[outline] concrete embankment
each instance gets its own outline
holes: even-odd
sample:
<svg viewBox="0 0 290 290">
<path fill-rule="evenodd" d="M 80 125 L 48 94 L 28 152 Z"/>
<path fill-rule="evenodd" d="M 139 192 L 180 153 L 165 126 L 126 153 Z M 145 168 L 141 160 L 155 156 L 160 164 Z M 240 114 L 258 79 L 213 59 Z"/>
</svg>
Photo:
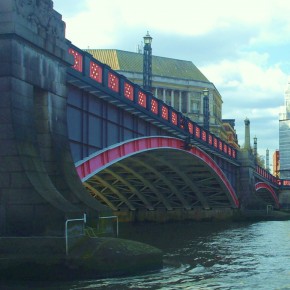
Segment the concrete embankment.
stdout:
<svg viewBox="0 0 290 290">
<path fill-rule="evenodd" d="M 131 275 L 143 272 L 155 270 L 162 268 L 162 252 L 158 249 L 145 244 L 128 240 L 113 238 L 94 238 L 82 237 L 77 242 L 66 256 L 65 249 L 65 240 L 62 238 L 0 238 L 0 245 L 1 250 L 0 257 L 0 280 L 63 280 L 92 279 L 112 276 Z"/>
</svg>

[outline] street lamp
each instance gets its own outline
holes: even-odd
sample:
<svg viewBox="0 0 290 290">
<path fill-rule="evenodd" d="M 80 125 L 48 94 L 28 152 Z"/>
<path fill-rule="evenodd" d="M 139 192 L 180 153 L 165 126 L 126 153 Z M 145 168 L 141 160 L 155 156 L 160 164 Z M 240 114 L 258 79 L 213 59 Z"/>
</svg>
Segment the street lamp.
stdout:
<svg viewBox="0 0 290 290">
<path fill-rule="evenodd" d="M 151 92 L 152 88 L 152 49 L 151 45 L 152 41 L 153 38 L 150 36 L 148 30 L 147 33 L 144 37 L 144 43 L 143 62 L 143 88 L 146 90 Z"/>
<path fill-rule="evenodd" d="M 210 113 L 209 110 L 209 91 L 208 89 L 204 89 L 203 92 L 203 112 L 204 120 L 203 124 L 205 129 L 208 130 L 209 130 Z"/>
</svg>

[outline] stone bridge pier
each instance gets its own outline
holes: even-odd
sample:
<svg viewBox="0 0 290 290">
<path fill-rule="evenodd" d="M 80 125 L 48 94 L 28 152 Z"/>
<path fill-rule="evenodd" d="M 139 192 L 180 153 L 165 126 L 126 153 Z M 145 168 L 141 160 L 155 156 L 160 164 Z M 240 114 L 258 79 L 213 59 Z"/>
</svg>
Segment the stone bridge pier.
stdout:
<svg viewBox="0 0 290 290">
<path fill-rule="evenodd" d="M 65 26 L 60 14 L 53 10 L 52 0 L 38 1 L 5 0 L 0 2 L 0 155 L 0 236 L 28 236 L 63 235 L 66 218 L 81 218 L 85 213 L 92 217 L 97 216 L 100 210 L 106 210 L 100 204 L 85 191 L 78 177 L 71 157 L 67 135 L 66 104 L 66 69 L 73 62 L 69 57 L 67 43 L 65 36 Z"/>
<path fill-rule="evenodd" d="M 238 195 L 240 200 L 241 206 L 241 208 L 244 208 L 249 209 L 256 206 L 258 201 L 257 201 L 255 193 L 255 181 L 254 176 L 255 166 L 254 157 L 251 151 L 246 149 L 247 150 L 243 150 L 239 151 L 238 158 L 241 164 L 241 166 L 239 170 L 239 182 Z"/>
</svg>

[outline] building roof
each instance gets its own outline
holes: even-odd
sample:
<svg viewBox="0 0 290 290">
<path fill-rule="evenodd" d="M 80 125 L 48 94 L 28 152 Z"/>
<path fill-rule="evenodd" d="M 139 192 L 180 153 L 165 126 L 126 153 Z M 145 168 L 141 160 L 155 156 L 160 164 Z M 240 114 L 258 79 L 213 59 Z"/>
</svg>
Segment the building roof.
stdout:
<svg viewBox="0 0 290 290">
<path fill-rule="evenodd" d="M 157 56 L 152 56 L 152 76 L 158 76 L 182 79 L 200 81 L 205 82 L 209 82 L 209 81 L 194 64 L 190 61 L 181 60 Z M 113 69 L 117 71 L 123 71 L 130 72 L 143 73 L 143 54 L 139 53 L 113 49 L 84 49 L 89 53 L 95 58 L 102 62 L 107 64 Z"/>
</svg>

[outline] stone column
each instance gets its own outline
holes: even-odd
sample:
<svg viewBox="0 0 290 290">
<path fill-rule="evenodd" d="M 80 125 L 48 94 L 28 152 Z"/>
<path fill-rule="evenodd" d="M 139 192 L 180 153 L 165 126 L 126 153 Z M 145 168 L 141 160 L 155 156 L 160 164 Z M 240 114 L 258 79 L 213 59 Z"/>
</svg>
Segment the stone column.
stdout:
<svg viewBox="0 0 290 290">
<path fill-rule="evenodd" d="M 171 90 L 171 106 L 174 107 L 174 90 Z"/>
<path fill-rule="evenodd" d="M 155 88 L 155 97 L 158 98 L 158 88 Z"/>
<path fill-rule="evenodd" d="M 182 93 L 183 92 L 179 91 L 179 112 L 181 112 L 182 108 Z"/>
<path fill-rule="evenodd" d="M 163 88 L 163 102 L 166 103 L 166 89 Z"/>
<path fill-rule="evenodd" d="M 187 113 L 191 113 L 191 99 L 190 92 L 188 92 L 187 95 Z"/>
</svg>

